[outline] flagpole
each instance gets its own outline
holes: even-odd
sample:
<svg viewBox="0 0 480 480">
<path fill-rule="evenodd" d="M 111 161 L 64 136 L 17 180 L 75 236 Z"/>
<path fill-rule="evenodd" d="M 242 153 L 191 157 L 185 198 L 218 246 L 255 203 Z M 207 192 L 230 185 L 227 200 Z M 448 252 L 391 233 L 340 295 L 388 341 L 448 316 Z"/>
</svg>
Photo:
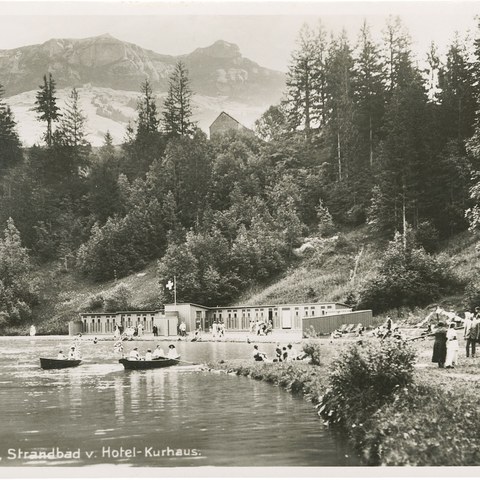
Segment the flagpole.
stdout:
<svg viewBox="0 0 480 480">
<path fill-rule="evenodd" d="M 177 300 L 176 297 L 176 277 L 174 274 L 174 297 L 175 311 L 176 309 Z"/>
</svg>

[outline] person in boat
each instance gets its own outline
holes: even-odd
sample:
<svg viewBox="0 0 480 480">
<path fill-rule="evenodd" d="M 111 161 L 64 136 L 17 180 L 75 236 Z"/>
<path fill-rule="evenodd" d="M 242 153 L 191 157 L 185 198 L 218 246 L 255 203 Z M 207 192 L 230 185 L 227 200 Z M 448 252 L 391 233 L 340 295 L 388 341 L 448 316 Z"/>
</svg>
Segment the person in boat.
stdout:
<svg viewBox="0 0 480 480">
<path fill-rule="evenodd" d="M 254 345 L 253 357 L 255 361 L 265 361 L 267 358 L 266 354 L 264 352 L 260 352 L 258 348 L 258 345 Z"/>
<path fill-rule="evenodd" d="M 136 347 L 132 349 L 128 356 L 128 359 L 131 360 L 140 360 L 140 355 L 137 347 Z"/>
<path fill-rule="evenodd" d="M 165 354 L 163 349 L 159 346 L 161 345 L 157 345 L 152 355 L 152 359 L 154 359 L 165 358 Z"/>
<path fill-rule="evenodd" d="M 145 355 L 145 361 L 149 361 L 153 360 L 152 352 L 151 349 L 148 349 Z"/>
<path fill-rule="evenodd" d="M 65 354 L 64 354 L 62 350 L 60 350 L 57 356 L 57 359 L 62 360 L 66 360 L 67 358 Z"/>
<path fill-rule="evenodd" d="M 167 358 L 174 359 L 178 358 L 179 356 L 177 351 L 175 345 L 171 344 L 170 346 L 169 344 L 169 349 L 167 353 Z"/>
<path fill-rule="evenodd" d="M 97 344 L 98 342 L 98 340 L 96 336 L 93 341 L 93 344 Z"/>
</svg>

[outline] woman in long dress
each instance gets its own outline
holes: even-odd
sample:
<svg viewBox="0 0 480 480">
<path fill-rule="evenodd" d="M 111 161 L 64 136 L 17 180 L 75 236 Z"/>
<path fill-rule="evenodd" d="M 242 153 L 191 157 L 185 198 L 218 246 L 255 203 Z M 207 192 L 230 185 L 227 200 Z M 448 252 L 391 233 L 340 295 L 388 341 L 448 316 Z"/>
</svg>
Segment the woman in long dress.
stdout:
<svg viewBox="0 0 480 480">
<path fill-rule="evenodd" d="M 455 328 L 455 323 L 451 323 L 448 330 L 446 334 L 447 340 L 446 349 L 446 353 L 445 368 L 454 368 L 458 361 L 458 355 L 459 345 L 456 332 L 454 326 Z"/>
<path fill-rule="evenodd" d="M 436 329 L 434 330 L 435 342 L 434 340 L 432 362 L 434 363 L 438 363 L 439 368 L 444 368 L 446 358 L 447 350 L 447 330 L 443 322 L 439 322 Z"/>
</svg>

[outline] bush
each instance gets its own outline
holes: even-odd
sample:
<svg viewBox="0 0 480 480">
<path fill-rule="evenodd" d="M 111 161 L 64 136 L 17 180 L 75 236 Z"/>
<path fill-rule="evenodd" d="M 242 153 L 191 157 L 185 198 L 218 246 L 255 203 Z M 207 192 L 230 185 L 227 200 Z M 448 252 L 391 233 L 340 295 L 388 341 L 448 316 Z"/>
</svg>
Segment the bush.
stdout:
<svg viewBox="0 0 480 480">
<path fill-rule="evenodd" d="M 450 381 L 448 386 L 443 385 L 439 386 L 421 385 L 402 389 L 395 395 L 392 403 L 386 405 L 372 417 L 375 426 L 365 436 L 364 452 L 371 458 L 378 457 L 380 465 L 396 466 L 400 465 L 421 466 L 477 466 L 480 461 L 480 434 L 478 428 L 480 417 L 477 398 L 471 392 L 471 385 L 464 385 L 461 379 L 458 383 Z"/>
<path fill-rule="evenodd" d="M 427 253 L 422 249 L 407 245 L 406 249 L 404 248 L 401 235 L 397 234 L 389 246 L 383 258 L 377 276 L 360 287 L 357 309 L 373 309 L 375 314 L 381 313 L 391 308 L 421 306 L 429 304 L 448 292 L 452 287 L 456 287 L 457 281 L 449 271 L 448 266 Z"/>
<path fill-rule="evenodd" d="M 132 292 L 128 286 L 121 282 L 115 289 L 105 296 L 104 305 L 105 311 L 110 312 L 121 311 L 125 311 L 129 309 L 131 305 Z"/>
<path fill-rule="evenodd" d="M 417 227 L 414 234 L 415 240 L 417 244 L 424 248 L 427 253 L 432 253 L 438 250 L 440 243 L 438 231 L 430 222 L 426 221 L 420 223 Z"/>
<path fill-rule="evenodd" d="M 415 354 L 411 346 L 392 340 L 372 340 L 352 345 L 336 360 L 332 364 L 333 371 L 330 375 L 328 389 L 321 401 L 321 407 L 319 413 L 328 421 L 339 425 L 349 430 L 359 425 L 365 425 L 370 416 L 384 404 L 391 399 L 397 389 L 410 385 L 413 381 L 413 377 Z"/>
<path fill-rule="evenodd" d="M 310 341 L 303 344 L 303 350 L 306 354 L 310 356 L 312 365 L 320 365 L 320 344 L 314 341 Z"/>
<path fill-rule="evenodd" d="M 95 294 L 89 297 L 86 308 L 86 312 L 94 312 L 103 311 L 105 302 L 105 300 L 102 294 L 101 293 L 99 294 Z"/>
<path fill-rule="evenodd" d="M 329 236 L 333 234 L 335 230 L 335 226 L 331 215 L 328 209 L 324 204 L 322 200 L 320 200 L 316 208 L 318 223 L 318 229 L 321 236 Z"/>
<path fill-rule="evenodd" d="M 321 335 L 317 334 L 317 333 L 313 326 L 310 325 L 303 333 L 303 338 L 317 338 Z"/>
<path fill-rule="evenodd" d="M 475 307 L 480 306 L 480 282 L 477 280 L 473 280 L 469 282 L 465 290 L 464 297 L 464 305 L 466 310 L 470 311 L 474 311 Z"/>
</svg>

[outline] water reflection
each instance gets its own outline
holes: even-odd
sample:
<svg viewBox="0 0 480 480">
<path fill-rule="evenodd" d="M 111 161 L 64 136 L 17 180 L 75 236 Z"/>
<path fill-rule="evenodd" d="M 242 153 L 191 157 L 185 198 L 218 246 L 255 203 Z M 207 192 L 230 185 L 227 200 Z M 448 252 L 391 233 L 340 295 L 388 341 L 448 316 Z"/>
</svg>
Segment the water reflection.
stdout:
<svg viewBox="0 0 480 480">
<path fill-rule="evenodd" d="M 346 451 L 319 422 L 312 406 L 276 387 L 244 378 L 193 371 L 180 367 L 158 370 L 125 372 L 113 353 L 112 342 L 100 342 L 96 345 L 85 343 L 82 348 L 85 363 L 73 369 L 61 371 L 42 371 L 38 365 L 38 356 L 50 356 L 69 340 L 37 338 L 33 341 L 20 339 L 0 339 L 0 394 L 2 435 L 0 439 L 0 456 L 5 458 L 8 449 L 39 450 L 56 448 L 80 450 L 82 454 L 79 459 L 57 458 L 48 461 L 35 459 L 11 459 L 1 465 L 81 465 L 105 463 L 150 466 L 216 465 L 220 466 L 341 465 L 353 462 L 345 457 Z M 201 362 L 214 358 L 250 358 L 251 346 L 244 344 L 190 344 L 183 342 L 176 348 L 188 361 Z M 136 342 L 142 352 L 151 347 L 148 343 Z M 131 450 L 135 455 L 127 456 L 124 450 Z M 88 459 L 86 452 L 94 452 Z"/>
</svg>

